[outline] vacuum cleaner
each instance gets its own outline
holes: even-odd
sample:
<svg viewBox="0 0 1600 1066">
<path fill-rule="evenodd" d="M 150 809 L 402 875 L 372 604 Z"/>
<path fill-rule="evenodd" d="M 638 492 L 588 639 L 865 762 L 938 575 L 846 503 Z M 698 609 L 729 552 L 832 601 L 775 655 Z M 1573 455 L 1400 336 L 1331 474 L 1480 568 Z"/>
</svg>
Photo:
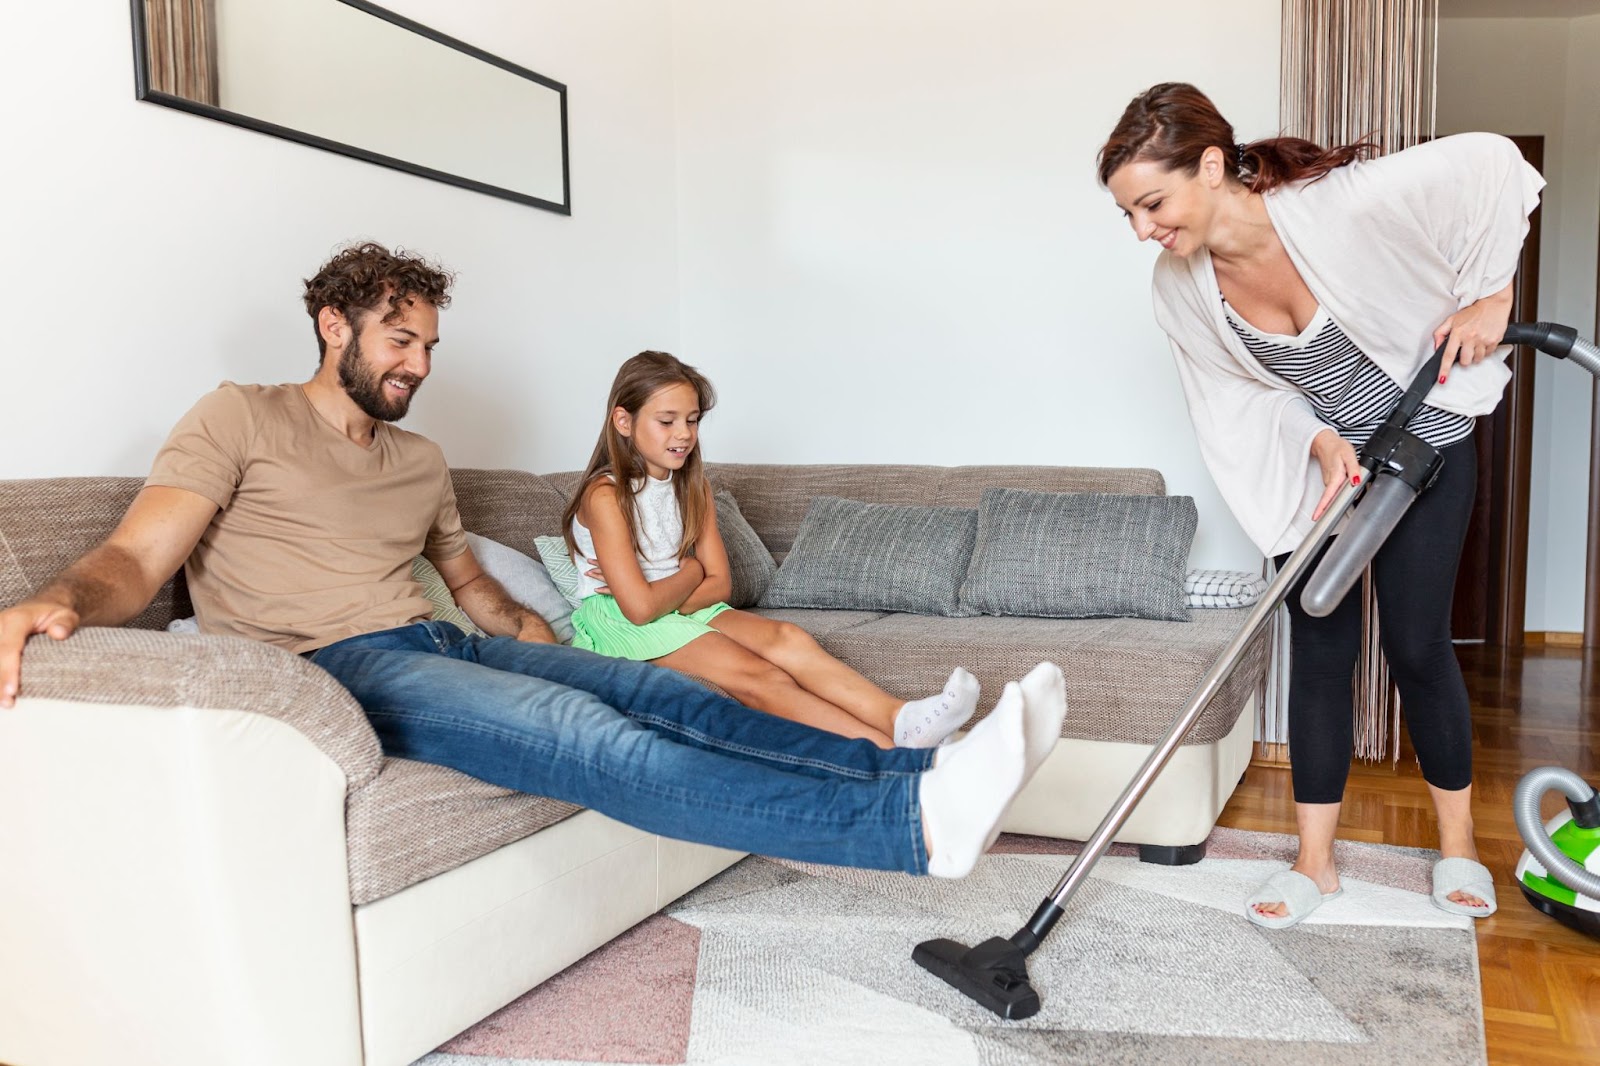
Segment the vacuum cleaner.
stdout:
<svg viewBox="0 0 1600 1066">
<path fill-rule="evenodd" d="M 1520 780 L 1513 797 L 1513 810 L 1518 831 L 1527 846 L 1514 873 L 1522 894 L 1535 909 L 1580 932 L 1600 939 L 1600 796 L 1578 775 L 1561 767 L 1543 767 L 1531 771 Z M 1564 793 L 1569 808 L 1547 822 L 1540 822 L 1540 803 L 1546 793 L 1553 790 Z"/>
<path fill-rule="evenodd" d="M 1365 474 L 1357 484 L 1345 484 L 1306 537 L 1285 562 L 1240 629 L 1207 672 L 1184 707 L 1057 884 L 1021 929 L 1006 938 L 994 937 L 970 948 L 949 938 L 924 941 L 912 953 L 917 964 L 1003 1019 L 1021 1020 L 1038 1013 L 1042 1001 L 1029 979 L 1025 959 L 1043 942 L 1117 833 L 1243 656 L 1348 512 L 1351 521 L 1328 551 L 1302 593 L 1302 606 L 1313 616 L 1326 616 L 1338 605 L 1417 496 L 1435 481 L 1443 462 L 1438 450 L 1405 429 L 1437 380 L 1445 348 L 1442 343 L 1417 374 L 1395 409 L 1358 454 Z M 1549 828 L 1538 824 L 1538 802 L 1549 786 L 1572 788 L 1572 782 L 1551 769 L 1536 771 L 1523 781 L 1531 794 L 1533 834 L 1525 828 L 1522 835 L 1541 865 L 1527 871 L 1551 886 L 1548 892 L 1529 896 L 1531 903 L 1561 920 L 1577 911 L 1594 923 L 1600 916 L 1600 854 L 1595 851 L 1600 815 L 1592 790 L 1572 776 L 1587 795 L 1567 821 L 1554 820 Z M 1600 350 L 1569 327 L 1547 323 L 1515 323 L 1508 325 L 1501 344 L 1525 345 L 1559 358 L 1567 358 L 1600 378 Z M 1587 870 L 1566 857 L 1568 847 L 1581 854 Z"/>
</svg>

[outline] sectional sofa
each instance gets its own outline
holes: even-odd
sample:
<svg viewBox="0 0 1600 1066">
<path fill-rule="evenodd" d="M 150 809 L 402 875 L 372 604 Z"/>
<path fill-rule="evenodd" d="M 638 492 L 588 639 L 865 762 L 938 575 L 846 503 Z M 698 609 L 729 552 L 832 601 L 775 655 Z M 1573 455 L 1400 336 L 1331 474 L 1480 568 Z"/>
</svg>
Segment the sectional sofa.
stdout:
<svg viewBox="0 0 1600 1066">
<path fill-rule="evenodd" d="M 292 654 L 248 641 L 162 632 L 190 612 L 180 574 L 130 626 L 29 642 L 19 706 L 0 715 L 0 1058 L 12 1066 L 234 1066 L 403 1066 L 738 860 L 738 854 L 652 836 L 555 800 L 509 793 L 439 767 L 384 757 L 357 704 L 325 674 Z M 976 673 L 991 704 L 1002 683 L 1044 658 L 1066 669 L 1070 707 L 1061 745 L 1010 813 L 1010 830 L 1080 838 L 1090 831 L 1246 612 L 1197 610 L 1189 623 L 1133 619 L 933 618 L 900 613 L 785 608 L 769 612 L 807 628 L 832 652 L 889 688 L 915 692 L 937 686 L 957 662 Z M 711 471 L 776 558 L 788 552 L 812 496 L 973 507 L 986 486 L 1003 485 L 1057 492 L 1162 493 L 1155 471 L 1036 467 L 716 466 Z M 1255 647 L 1122 834 L 1162 862 L 1194 859 L 1251 755 L 1252 702 L 1265 658 Z M 0 481 L 0 603 L 15 602 L 109 532 L 140 485 L 138 478 Z M 575 476 L 458 469 L 454 481 L 467 528 L 531 555 L 535 535 L 554 533 Z"/>
</svg>

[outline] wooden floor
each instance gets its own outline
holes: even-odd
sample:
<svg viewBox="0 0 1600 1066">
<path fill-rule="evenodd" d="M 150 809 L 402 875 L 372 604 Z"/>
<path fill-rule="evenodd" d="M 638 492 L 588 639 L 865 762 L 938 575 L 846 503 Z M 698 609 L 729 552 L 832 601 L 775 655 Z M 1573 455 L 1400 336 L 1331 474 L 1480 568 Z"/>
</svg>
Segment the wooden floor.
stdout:
<svg viewBox="0 0 1600 1066">
<path fill-rule="evenodd" d="M 1515 885 L 1512 873 L 1523 849 L 1512 819 L 1511 795 L 1523 772 L 1541 765 L 1564 765 L 1600 788 L 1600 654 L 1547 646 L 1518 651 L 1463 645 L 1457 647 L 1473 702 L 1475 745 L 1475 820 L 1481 857 L 1496 877 L 1499 911 L 1476 924 L 1489 1062 L 1511 1066 L 1600 1063 L 1600 941 L 1577 934 L 1530 908 Z M 1341 838 L 1435 848 L 1438 842 L 1426 787 L 1407 746 L 1398 765 L 1355 765 L 1342 812 Z M 1247 830 L 1294 832 L 1292 793 L 1287 769 L 1252 766 L 1218 823 Z M 1545 799 L 1547 818 L 1563 806 L 1554 793 Z"/>
</svg>

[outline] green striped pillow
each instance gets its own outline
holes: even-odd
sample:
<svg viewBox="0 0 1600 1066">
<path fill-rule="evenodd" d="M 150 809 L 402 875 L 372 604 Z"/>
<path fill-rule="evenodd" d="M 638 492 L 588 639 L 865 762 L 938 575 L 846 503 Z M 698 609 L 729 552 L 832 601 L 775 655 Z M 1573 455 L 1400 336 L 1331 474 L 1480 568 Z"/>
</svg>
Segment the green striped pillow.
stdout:
<svg viewBox="0 0 1600 1066">
<path fill-rule="evenodd" d="M 455 602 L 445 581 L 436 568 L 424 556 L 416 556 L 412 564 L 413 578 L 421 585 L 423 593 L 433 605 L 432 619 L 456 624 L 470 635 L 486 635 Z"/>
<path fill-rule="evenodd" d="M 582 602 L 578 594 L 580 576 L 563 537 L 557 536 L 539 536 L 534 538 L 534 544 L 545 567 L 556 587 L 575 608 Z"/>
</svg>

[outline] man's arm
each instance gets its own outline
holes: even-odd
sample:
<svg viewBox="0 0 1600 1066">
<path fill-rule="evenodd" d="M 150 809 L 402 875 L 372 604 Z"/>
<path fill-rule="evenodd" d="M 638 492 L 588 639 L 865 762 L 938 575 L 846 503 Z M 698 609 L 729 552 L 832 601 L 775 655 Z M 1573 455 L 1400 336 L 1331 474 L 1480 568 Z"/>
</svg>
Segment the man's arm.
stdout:
<svg viewBox="0 0 1600 1066">
<path fill-rule="evenodd" d="M 0 708 L 13 706 L 20 687 L 20 665 L 23 646 L 29 637 L 42 633 L 62 641 L 80 625 L 119 625 L 137 615 L 190 554 L 218 509 L 215 502 L 189 490 L 156 486 L 142 489 L 110 536 L 27 599 L 0 612 Z"/>
<path fill-rule="evenodd" d="M 534 611 L 516 602 L 496 580 L 484 572 L 469 548 L 453 558 L 446 560 L 430 559 L 444 580 L 458 606 L 483 630 L 493 636 L 511 636 L 523 641 L 539 643 L 558 643 L 556 637 L 547 622 Z"/>
</svg>

